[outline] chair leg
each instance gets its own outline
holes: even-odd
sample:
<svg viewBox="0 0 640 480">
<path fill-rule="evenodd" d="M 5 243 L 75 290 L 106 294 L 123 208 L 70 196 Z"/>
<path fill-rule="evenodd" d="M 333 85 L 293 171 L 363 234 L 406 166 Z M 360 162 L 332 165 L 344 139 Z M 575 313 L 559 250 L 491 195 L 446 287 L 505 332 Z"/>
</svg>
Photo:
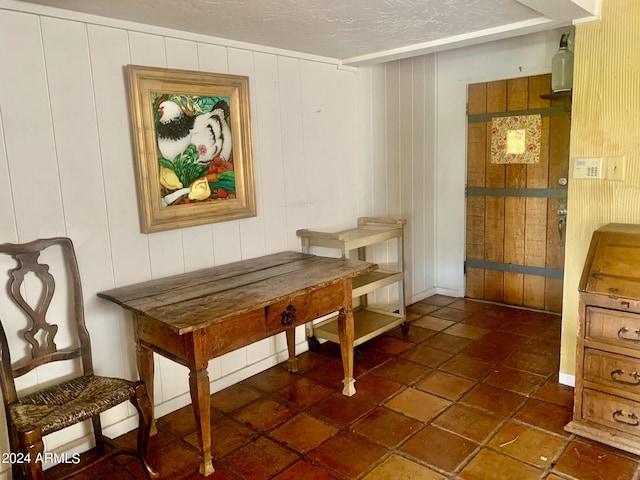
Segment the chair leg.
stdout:
<svg viewBox="0 0 640 480">
<path fill-rule="evenodd" d="M 96 450 L 99 455 L 103 455 L 105 452 L 105 443 L 103 439 L 104 438 L 102 433 L 100 415 L 95 415 L 97 416 L 92 417 L 92 421 L 94 434 L 96 445 Z"/>
<path fill-rule="evenodd" d="M 152 422 L 152 406 L 144 384 L 140 384 L 135 388 L 136 396 L 131 398 L 131 402 L 139 413 L 139 422 L 137 442 L 137 447 L 138 455 L 146 474 L 148 478 L 153 479 L 157 478 L 161 475 L 148 463 L 147 456 L 147 450 Z"/>
<path fill-rule="evenodd" d="M 44 449 L 40 427 L 35 427 L 31 430 L 27 431 L 18 431 L 17 436 L 20 447 L 20 451 L 25 457 L 31 460 L 23 464 L 24 472 L 27 480 L 44 480 L 43 466 L 41 461 L 43 457 Z"/>
</svg>

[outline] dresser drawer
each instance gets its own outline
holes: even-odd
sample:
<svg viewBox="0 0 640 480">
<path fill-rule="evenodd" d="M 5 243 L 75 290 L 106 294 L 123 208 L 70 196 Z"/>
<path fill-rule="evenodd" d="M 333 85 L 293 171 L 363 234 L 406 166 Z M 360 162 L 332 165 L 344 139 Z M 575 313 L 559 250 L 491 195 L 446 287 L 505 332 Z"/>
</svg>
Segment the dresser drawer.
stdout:
<svg viewBox="0 0 640 480">
<path fill-rule="evenodd" d="M 627 399 L 585 388 L 583 391 L 583 399 L 581 416 L 585 420 L 630 434 L 635 435 L 640 435 L 640 403 Z"/>
<path fill-rule="evenodd" d="M 640 359 L 601 351 L 592 349 L 585 349 L 584 355 L 583 376 L 585 380 L 602 385 L 606 385 L 622 389 L 625 391 L 640 394 Z"/>
<path fill-rule="evenodd" d="M 640 355 L 640 314 L 622 312 L 593 307 L 586 308 L 585 339 L 599 341 L 627 348 L 637 349 Z"/>
</svg>

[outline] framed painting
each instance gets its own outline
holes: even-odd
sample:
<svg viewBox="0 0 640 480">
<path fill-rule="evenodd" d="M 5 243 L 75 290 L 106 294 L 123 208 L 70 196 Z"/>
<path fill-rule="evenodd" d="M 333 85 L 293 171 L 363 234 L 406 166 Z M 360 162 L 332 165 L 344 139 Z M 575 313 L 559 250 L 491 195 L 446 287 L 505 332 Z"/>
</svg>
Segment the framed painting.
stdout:
<svg viewBox="0 0 640 480">
<path fill-rule="evenodd" d="M 242 76 L 128 65 L 125 69 L 129 98 L 129 106 L 136 170 L 138 197 L 142 232 L 148 233 L 256 216 L 255 188 L 253 170 L 251 125 L 248 77 Z"/>
</svg>

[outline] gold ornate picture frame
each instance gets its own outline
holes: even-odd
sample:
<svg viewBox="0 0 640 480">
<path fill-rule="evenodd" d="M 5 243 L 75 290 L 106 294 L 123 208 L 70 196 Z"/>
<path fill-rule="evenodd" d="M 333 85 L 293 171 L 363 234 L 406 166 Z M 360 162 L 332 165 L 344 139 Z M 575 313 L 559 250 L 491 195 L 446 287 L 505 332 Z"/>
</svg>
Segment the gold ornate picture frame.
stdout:
<svg viewBox="0 0 640 480">
<path fill-rule="evenodd" d="M 256 216 L 255 188 L 253 169 L 251 124 L 248 77 L 242 76 L 128 65 L 125 69 L 129 98 L 129 106 L 134 152 L 141 223 L 141 231 L 147 233 Z"/>
</svg>

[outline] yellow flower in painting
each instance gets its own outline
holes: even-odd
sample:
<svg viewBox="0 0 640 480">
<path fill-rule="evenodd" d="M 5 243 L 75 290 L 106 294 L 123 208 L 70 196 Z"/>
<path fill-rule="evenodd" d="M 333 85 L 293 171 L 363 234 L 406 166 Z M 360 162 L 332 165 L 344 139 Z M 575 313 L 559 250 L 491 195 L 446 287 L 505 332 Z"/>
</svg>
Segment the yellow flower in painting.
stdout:
<svg viewBox="0 0 640 480">
<path fill-rule="evenodd" d="M 204 200 L 208 198 L 211 194 L 209 183 L 206 177 L 201 177 L 193 182 L 190 186 L 191 190 L 188 196 L 189 200 Z"/>
<path fill-rule="evenodd" d="M 183 186 L 179 179 L 173 170 L 160 166 L 160 181 L 161 185 L 171 190 L 176 190 L 184 187 Z"/>
</svg>

